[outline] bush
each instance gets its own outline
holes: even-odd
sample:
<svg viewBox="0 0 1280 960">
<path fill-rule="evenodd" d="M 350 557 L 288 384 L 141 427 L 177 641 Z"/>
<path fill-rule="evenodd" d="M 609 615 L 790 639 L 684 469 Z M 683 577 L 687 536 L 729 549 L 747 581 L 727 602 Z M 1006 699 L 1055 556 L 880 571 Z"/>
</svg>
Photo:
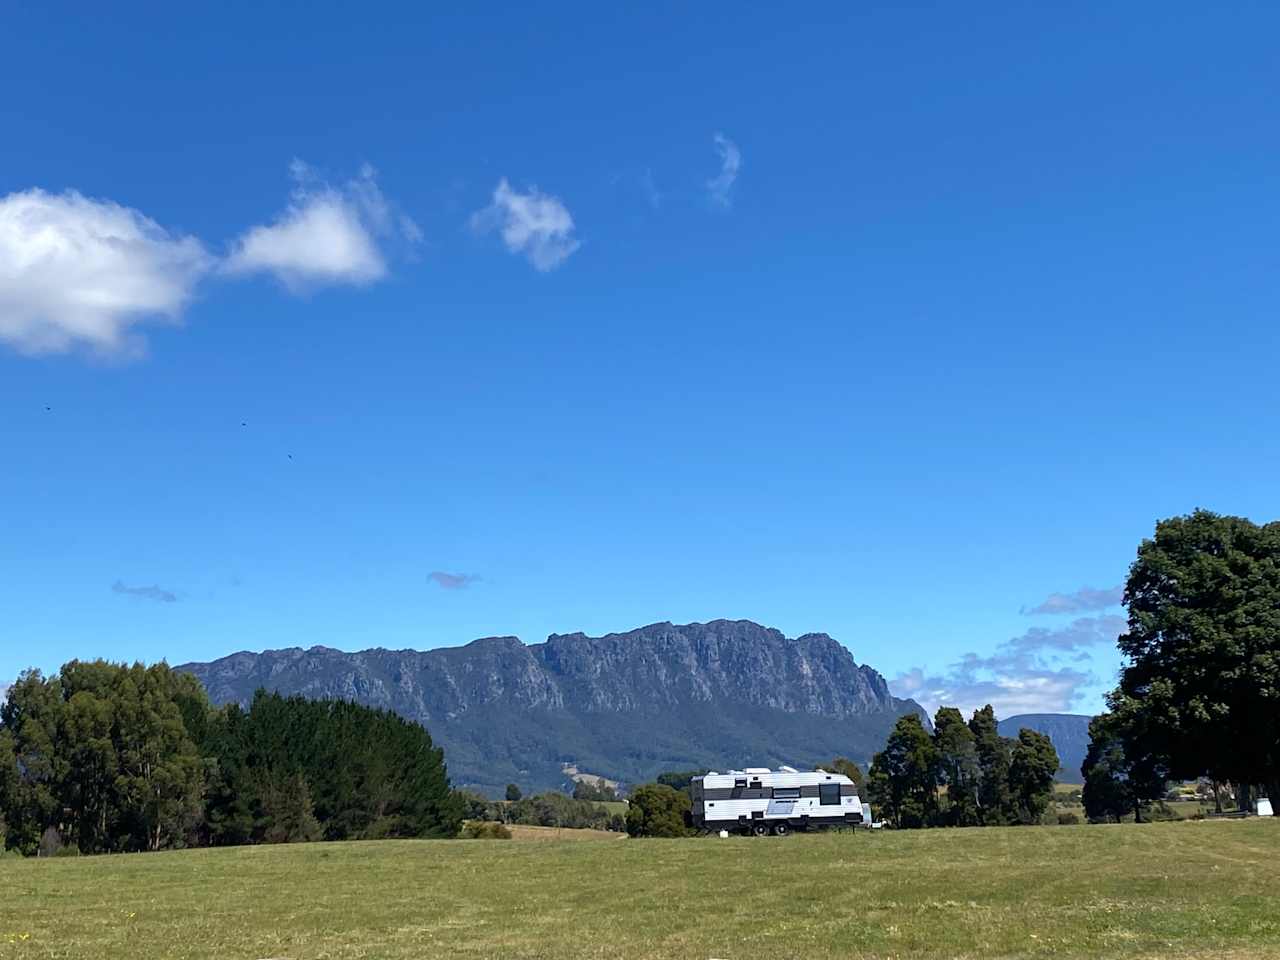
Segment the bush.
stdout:
<svg viewBox="0 0 1280 960">
<path fill-rule="evenodd" d="M 52 855 L 58 857 L 79 857 L 82 853 L 77 845 L 73 843 L 63 846 Z"/>
<path fill-rule="evenodd" d="M 508 840 L 512 838 L 512 832 L 502 823 L 490 821 L 469 821 L 464 824 L 460 835 L 461 839 L 499 839 Z"/>
<path fill-rule="evenodd" d="M 519 800 L 507 805 L 506 813 L 509 822 L 529 825 L 568 828 L 609 829 L 613 818 L 608 810 L 598 803 L 572 798 L 558 792 L 552 791 Z"/>
<path fill-rule="evenodd" d="M 1057 815 L 1057 823 L 1060 825 L 1077 825 L 1081 823 L 1081 818 L 1077 813 L 1069 811 L 1059 811 Z"/>
<path fill-rule="evenodd" d="M 688 795 L 669 786 L 660 784 L 645 784 L 635 788 L 632 793 L 626 819 L 627 833 L 634 837 L 682 837 L 690 834 L 684 819 L 692 804 Z"/>
<path fill-rule="evenodd" d="M 575 783 L 572 793 L 573 799 L 604 802 L 612 802 L 617 800 L 617 794 L 613 787 L 603 783 L 598 784 L 586 781 L 580 781 Z"/>
</svg>

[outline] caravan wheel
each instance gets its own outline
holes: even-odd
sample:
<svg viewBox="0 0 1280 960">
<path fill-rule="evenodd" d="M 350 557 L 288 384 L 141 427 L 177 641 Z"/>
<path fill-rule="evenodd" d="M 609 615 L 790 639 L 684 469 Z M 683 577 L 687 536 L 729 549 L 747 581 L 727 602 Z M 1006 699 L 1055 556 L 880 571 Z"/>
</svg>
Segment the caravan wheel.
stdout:
<svg viewBox="0 0 1280 960">
<path fill-rule="evenodd" d="M 779 822 L 774 825 L 772 829 L 775 836 L 784 837 L 788 835 L 789 831 L 789 825 L 785 822 Z"/>
<path fill-rule="evenodd" d="M 770 831 L 769 825 L 762 821 L 756 821 L 752 827 L 753 834 L 758 837 L 763 837 L 768 835 Z"/>
</svg>

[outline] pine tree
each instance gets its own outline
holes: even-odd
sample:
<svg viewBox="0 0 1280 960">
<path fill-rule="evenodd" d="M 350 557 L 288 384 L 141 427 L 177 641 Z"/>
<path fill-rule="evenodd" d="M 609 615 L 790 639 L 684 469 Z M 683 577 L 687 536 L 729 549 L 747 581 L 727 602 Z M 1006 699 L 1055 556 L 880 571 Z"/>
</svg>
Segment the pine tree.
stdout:
<svg viewBox="0 0 1280 960">
<path fill-rule="evenodd" d="M 938 755 L 939 782 L 946 787 L 945 803 L 940 811 L 939 821 L 942 825 L 957 826 L 971 826 L 979 823 L 977 794 L 981 772 L 974 733 L 965 722 L 959 710 L 951 707 L 940 707 L 935 716 L 933 741 Z"/>
<path fill-rule="evenodd" d="M 979 779 L 976 793 L 978 822 L 986 826 L 1008 824 L 1015 816 L 1009 786 L 1009 771 L 1011 759 L 1010 742 L 1000 736 L 993 708 L 989 704 L 973 713 L 969 726 L 974 736 L 979 770 Z"/>
</svg>

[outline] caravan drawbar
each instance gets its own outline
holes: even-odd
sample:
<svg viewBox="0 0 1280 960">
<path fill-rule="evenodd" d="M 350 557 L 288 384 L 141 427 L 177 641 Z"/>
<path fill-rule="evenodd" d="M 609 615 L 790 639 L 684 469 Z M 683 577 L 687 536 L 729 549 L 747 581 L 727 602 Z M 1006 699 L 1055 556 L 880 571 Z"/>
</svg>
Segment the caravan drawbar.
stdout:
<svg viewBox="0 0 1280 960">
<path fill-rule="evenodd" d="M 763 836 L 771 833 L 781 836 L 791 831 L 833 826 L 857 825 L 863 822 L 863 806 L 852 781 L 848 776 L 819 769 L 804 772 L 784 766 L 775 771 L 768 768 L 749 768 L 722 773 L 712 772 L 693 778 L 691 785 L 691 817 L 694 827 L 706 830 L 726 830 Z"/>
</svg>

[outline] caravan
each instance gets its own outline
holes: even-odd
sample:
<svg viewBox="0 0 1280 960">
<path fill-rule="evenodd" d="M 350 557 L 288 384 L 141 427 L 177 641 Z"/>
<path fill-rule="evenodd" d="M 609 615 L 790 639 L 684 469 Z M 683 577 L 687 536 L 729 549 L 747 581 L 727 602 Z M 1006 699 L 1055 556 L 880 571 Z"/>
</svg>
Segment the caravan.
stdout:
<svg viewBox="0 0 1280 960">
<path fill-rule="evenodd" d="M 817 769 L 806 773 L 784 766 L 775 771 L 768 768 L 748 768 L 723 774 L 714 772 L 693 779 L 691 785 L 692 804 L 691 817 L 694 827 L 705 830 L 725 830 L 762 836 L 772 833 L 781 836 L 795 829 L 803 830 L 831 826 L 853 826 L 864 822 L 864 808 L 850 777 Z"/>
</svg>

